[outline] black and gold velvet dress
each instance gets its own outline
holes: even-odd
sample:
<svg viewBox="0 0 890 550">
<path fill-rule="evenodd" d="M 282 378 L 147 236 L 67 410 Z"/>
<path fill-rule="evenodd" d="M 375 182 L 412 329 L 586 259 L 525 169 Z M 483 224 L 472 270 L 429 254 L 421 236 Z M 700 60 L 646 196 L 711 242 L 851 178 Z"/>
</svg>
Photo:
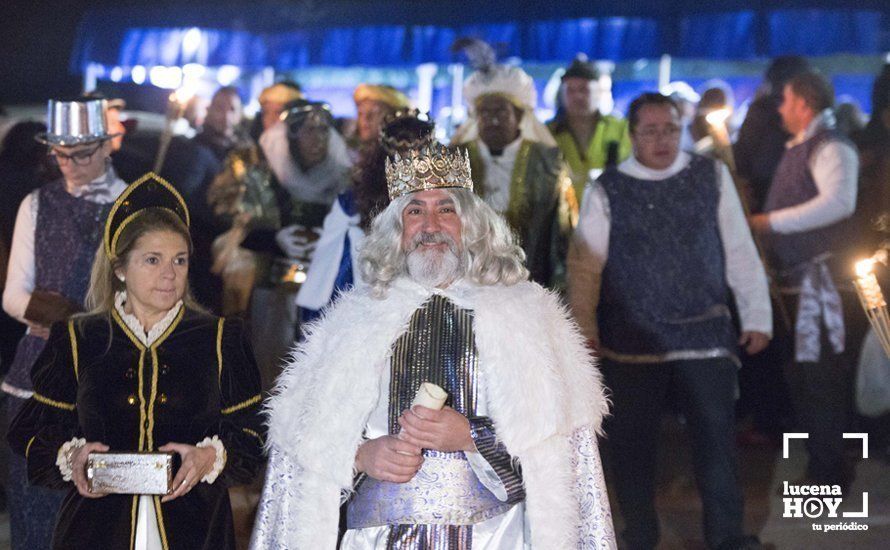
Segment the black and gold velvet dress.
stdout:
<svg viewBox="0 0 890 550">
<path fill-rule="evenodd" d="M 242 321 L 214 317 L 182 307 L 169 328 L 149 346 L 143 345 L 114 310 L 110 315 L 93 315 L 54 325 L 46 348 L 33 367 L 32 376 L 35 393 L 13 422 L 7 437 L 13 450 L 26 456 L 30 483 L 67 490 L 53 538 L 54 549 L 130 549 L 134 545 L 139 495 L 110 495 L 96 499 L 82 498 L 72 482 L 65 482 L 56 463 L 59 448 L 74 437 L 107 444 L 113 452 L 153 451 L 171 441 L 193 445 L 216 434 L 226 447 L 227 459 L 223 470 L 213 484 L 199 483 L 187 495 L 163 504 L 158 496 L 152 498 L 164 549 L 234 549 L 233 521 L 227 486 L 250 482 L 262 462 L 263 434 L 259 375 Z"/>
</svg>

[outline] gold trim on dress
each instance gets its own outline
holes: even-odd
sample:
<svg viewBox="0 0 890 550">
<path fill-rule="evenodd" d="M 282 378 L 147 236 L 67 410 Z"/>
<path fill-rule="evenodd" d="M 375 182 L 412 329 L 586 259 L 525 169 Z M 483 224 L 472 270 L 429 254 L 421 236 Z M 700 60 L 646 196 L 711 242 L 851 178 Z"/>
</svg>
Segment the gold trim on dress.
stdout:
<svg viewBox="0 0 890 550">
<path fill-rule="evenodd" d="M 154 428 L 154 408 L 157 397 L 158 373 L 158 359 L 155 346 L 151 346 L 150 350 L 152 362 L 151 391 L 148 403 L 148 409 L 147 413 L 148 419 L 148 427 L 146 428 L 147 436 L 147 450 L 154 450 L 153 430 Z"/>
<path fill-rule="evenodd" d="M 141 351 L 145 349 L 145 347 L 139 339 L 134 335 L 130 329 L 123 320 L 118 313 L 116 309 L 112 308 L 111 313 L 112 317 L 118 325 L 128 337 L 135 346 Z"/>
<path fill-rule="evenodd" d="M 218 326 L 216 342 L 216 349 L 218 365 L 218 381 L 221 385 L 221 375 L 223 366 L 222 345 L 223 334 L 224 318 L 220 318 L 218 321 Z"/>
<path fill-rule="evenodd" d="M 24 455 L 25 455 L 26 460 L 28 458 L 31 445 L 32 445 L 35 440 L 37 436 L 33 435 L 29 440 L 26 446 Z"/>
<path fill-rule="evenodd" d="M 248 407 L 261 401 L 262 397 L 261 393 L 254 396 L 242 402 L 227 408 L 222 409 L 221 413 L 225 415 L 231 414 L 238 411 Z"/>
<path fill-rule="evenodd" d="M 255 431 L 249 428 L 241 428 L 242 431 L 256 438 L 262 443 L 263 439 L 261 435 Z"/>
<path fill-rule="evenodd" d="M 520 144 L 511 174 L 509 195 L 507 207 L 503 214 L 511 228 L 518 232 L 525 222 L 525 214 L 528 210 L 527 193 L 525 182 L 533 142 L 523 139 Z M 486 180 L 487 176 L 477 141 L 473 141 L 466 144 L 472 164 L 477 164 L 472 170 L 474 181 L 474 190 L 478 196 L 484 200 L 486 196 Z"/>
<path fill-rule="evenodd" d="M 73 320 L 68 320 L 68 329 L 71 348 L 72 352 L 73 366 L 76 381 L 79 381 L 79 361 L 78 348 L 75 329 Z"/>
<path fill-rule="evenodd" d="M 563 162 L 557 180 L 560 190 L 560 197 L 558 209 L 559 223 L 561 229 L 573 230 L 578 225 L 580 205 L 567 167 Z"/>
<path fill-rule="evenodd" d="M 139 495 L 133 495 L 133 501 L 131 507 L 131 526 L 130 549 L 135 550 L 135 538 L 137 521 L 137 517 L 138 501 Z"/>
<path fill-rule="evenodd" d="M 153 450 L 154 405 L 157 395 L 158 368 L 157 347 L 164 342 L 178 325 L 184 316 L 185 307 L 183 306 L 164 333 L 148 348 L 141 343 L 123 321 L 115 309 L 110 310 L 114 320 L 140 352 L 138 367 L 138 392 L 140 404 L 140 418 L 139 429 L 140 433 L 139 446 L 140 451 Z M 144 392 L 144 371 L 146 350 L 150 351 L 152 363 L 151 393 L 147 408 Z M 163 549 L 168 550 L 168 544 L 158 497 L 154 497 L 158 526 L 162 541 Z M 133 499 L 131 523 L 131 541 L 130 548 L 134 549 L 136 526 L 136 519 L 139 495 L 134 495 Z"/>
<path fill-rule="evenodd" d="M 148 440 L 147 445 L 147 450 L 154 450 L 153 430 L 154 428 L 154 408 L 157 397 L 158 374 L 159 364 L 157 353 L 157 348 L 170 336 L 182 319 L 184 315 L 185 308 L 183 305 L 179 310 L 178 314 L 164 332 L 152 344 L 149 349 L 151 354 L 152 366 L 151 391 L 147 411 L 147 420 L 148 424 L 146 431 Z"/>
<path fill-rule="evenodd" d="M 185 309 L 185 305 L 181 306 L 177 315 L 165 331 L 152 343 L 151 347 L 156 349 L 169 337 L 181 321 L 184 315 Z"/>
<path fill-rule="evenodd" d="M 140 435 L 139 440 L 139 451 L 145 451 L 145 444 L 147 420 L 146 405 L 144 394 L 144 368 L 145 350 L 143 347 L 140 351 L 138 366 L 138 393 L 140 405 L 139 406 L 140 416 L 139 431 Z"/>
<path fill-rule="evenodd" d="M 153 500 L 156 512 L 157 524 L 161 538 L 162 545 L 164 550 L 168 550 L 169 546 L 168 544 L 164 522 L 163 517 L 162 509 L 159 496 L 154 496 Z"/>
<path fill-rule="evenodd" d="M 182 320 L 186 308 L 181 306 L 177 315 L 166 330 L 147 348 L 140 342 L 120 317 L 116 310 L 112 308 L 111 313 L 114 320 L 132 342 L 140 351 L 138 370 L 139 385 L 138 390 L 140 405 L 140 434 L 139 451 L 153 450 L 154 405 L 157 395 L 158 361 L 156 350 L 170 335 Z M 151 352 L 152 366 L 151 393 L 147 403 L 145 396 L 145 383 L 144 379 L 145 353 L 147 349 Z"/>
<path fill-rule="evenodd" d="M 74 411 L 77 405 L 54 400 L 35 392 L 31 395 L 35 400 L 43 404 L 69 411 Z"/>
</svg>

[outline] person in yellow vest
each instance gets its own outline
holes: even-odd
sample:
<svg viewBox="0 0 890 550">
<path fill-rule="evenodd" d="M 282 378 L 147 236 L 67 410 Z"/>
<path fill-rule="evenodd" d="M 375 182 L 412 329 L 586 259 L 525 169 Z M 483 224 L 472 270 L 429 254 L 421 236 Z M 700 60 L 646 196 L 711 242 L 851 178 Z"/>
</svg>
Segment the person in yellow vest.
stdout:
<svg viewBox="0 0 890 550">
<path fill-rule="evenodd" d="M 475 71 L 464 84 L 464 95 L 470 110 L 470 118 L 455 133 L 451 144 L 468 147 L 476 193 L 497 212 L 504 215 L 523 249 L 532 280 L 550 288 L 563 288 L 565 280 L 565 261 L 569 236 L 576 220 L 578 208 L 568 169 L 546 126 L 537 120 L 534 113 L 537 95 L 532 78 L 519 67 L 493 64 Z"/>
<path fill-rule="evenodd" d="M 569 66 L 561 78 L 558 101 L 559 107 L 555 118 L 547 124 L 571 170 L 572 180 L 576 196 L 581 197 L 591 170 L 604 168 L 609 160 L 616 165 L 627 158 L 632 150 L 628 132 L 627 123 L 624 119 L 602 113 L 596 108 L 600 93 L 598 81 L 601 76 L 594 65 L 588 62 L 582 53 Z"/>
</svg>

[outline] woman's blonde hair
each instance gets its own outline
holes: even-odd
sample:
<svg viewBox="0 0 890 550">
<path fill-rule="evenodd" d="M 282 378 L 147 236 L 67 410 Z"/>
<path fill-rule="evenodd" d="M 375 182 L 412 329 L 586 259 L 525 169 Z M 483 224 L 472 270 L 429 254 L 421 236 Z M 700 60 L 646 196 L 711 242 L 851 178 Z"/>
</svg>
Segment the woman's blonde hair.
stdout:
<svg viewBox="0 0 890 550">
<path fill-rule="evenodd" d="M 142 211 L 120 232 L 117 242 L 117 255 L 113 258 L 109 258 L 103 246 L 99 246 L 92 268 L 90 282 L 86 298 L 86 304 L 89 314 L 109 314 L 114 307 L 115 294 L 126 289 L 126 284 L 117 277 L 115 271 L 125 266 L 133 249 L 140 238 L 149 233 L 157 231 L 170 231 L 183 237 L 187 243 L 189 255 L 192 256 L 193 246 L 188 228 L 178 215 L 168 209 L 153 207 Z M 191 309 L 205 311 L 192 297 L 187 280 L 183 300 L 184 304 Z"/>
</svg>

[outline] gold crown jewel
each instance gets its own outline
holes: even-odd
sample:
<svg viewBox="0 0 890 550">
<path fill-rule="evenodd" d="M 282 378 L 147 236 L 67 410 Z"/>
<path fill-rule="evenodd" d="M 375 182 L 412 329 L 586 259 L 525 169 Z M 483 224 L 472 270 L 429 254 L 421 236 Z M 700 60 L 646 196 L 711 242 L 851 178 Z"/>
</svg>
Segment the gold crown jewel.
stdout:
<svg viewBox="0 0 890 550">
<path fill-rule="evenodd" d="M 450 149 L 442 145 L 431 145 L 418 150 L 413 150 L 403 156 L 397 153 L 393 157 L 386 160 L 385 171 L 390 199 L 393 200 L 402 195 L 419 191 L 440 188 L 456 188 L 473 189 L 468 151 L 460 148 Z"/>
</svg>

